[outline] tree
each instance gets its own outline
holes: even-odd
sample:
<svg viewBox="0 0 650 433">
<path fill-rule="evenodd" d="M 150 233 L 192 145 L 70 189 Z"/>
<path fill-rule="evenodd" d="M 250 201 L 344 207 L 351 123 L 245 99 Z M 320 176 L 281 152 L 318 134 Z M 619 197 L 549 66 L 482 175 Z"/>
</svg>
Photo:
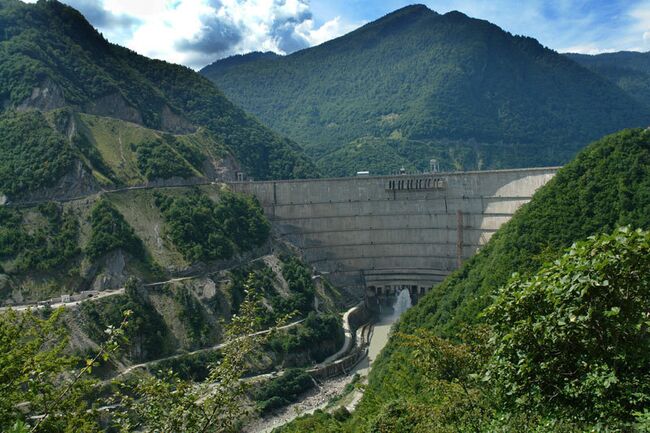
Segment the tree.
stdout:
<svg viewBox="0 0 650 433">
<path fill-rule="evenodd" d="M 0 430 L 18 432 L 101 432 L 94 409 L 87 398 L 91 393 L 93 382 L 88 375 L 101 359 L 106 360 L 115 349 L 127 323 L 129 312 L 125 313 L 124 321 L 118 328 L 110 327 L 106 330 L 110 337 L 100 348 L 95 356 L 80 363 L 78 359 L 67 355 L 68 337 L 62 322 L 62 308 L 43 318 L 33 311 L 19 312 L 10 309 L 0 315 Z"/>
<path fill-rule="evenodd" d="M 650 232 L 621 228 L 610 234 L 600 235 L 575 244 L 558 260 L 545 266 L 529 280 L 517 275 L 500 290 L 495 302 L 486 312 L 493 329 L 493 356 L 488 373 L 504 401 L 512 407 L 536 410 L 557 416 L 596 422 L 611 420 L 631 421 L 634 411 L 642 412 L 650 402 Z"/>
<path fill-rule="evenodd" d="M 259 333 L 263 307 L 254 291 L 248 284 L 246 290 L 246 297 L 240 306 L 239 312 L 226 327 L 226 343 L 221 347 L 221 359 L 212 367 L 206 381 L 197 384 L 181 380 L 172 370 L 161 372 L 158 377 L 153 376 L 139 380 L 134 386 L 127 383 L 124 388 L 114 399 L 123 407 L 116 416 L 121 432 L 138 431 L 216 433 L 238 431 L 237 425 L 248 412 L 242 405 L 248 387 L 246 382 L 241 380 L 246 371 L 247 361 L 268 337 L 271 333 Z M 284 320 L 279 320 L 277 326 L 281 325 Z"/>
</svg>

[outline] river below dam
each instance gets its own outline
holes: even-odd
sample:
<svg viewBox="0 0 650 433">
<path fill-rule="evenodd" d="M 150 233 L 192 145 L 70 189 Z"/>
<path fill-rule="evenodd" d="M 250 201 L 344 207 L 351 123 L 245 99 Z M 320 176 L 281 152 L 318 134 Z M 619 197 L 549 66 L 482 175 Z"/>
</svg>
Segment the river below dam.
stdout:
<svg viewBox="0 0 650 433">
<path fill-rule="evenodd" d="M 308 391 L 301 400 L 268 417 L 260 419 L 246 426 L 243 431 L 247 433 L 269 433 L 275 428 L 285 424 L 300 416 L 310 414 L 319 409 L 325 409 L 330 401 L 343 393 L 346 386 L 353 381 L 355 375 L 358 374 L 361 378 L 361 382 L 366 381 L 373 364 L 388 341 L 392 326 L 403 312 L 411 306 L 409 291 L 403 291 L 398 297 L 391 312 L 379 316 L 372 328 L 369 341 L 368 354 L 346 375 L 326 380 L 320 383 L 318 387 Z M 349 411 L 353 411 L 363 395 L 361 391 L 356 389 L 337 406 L 345 406 Z"/>
</svg>

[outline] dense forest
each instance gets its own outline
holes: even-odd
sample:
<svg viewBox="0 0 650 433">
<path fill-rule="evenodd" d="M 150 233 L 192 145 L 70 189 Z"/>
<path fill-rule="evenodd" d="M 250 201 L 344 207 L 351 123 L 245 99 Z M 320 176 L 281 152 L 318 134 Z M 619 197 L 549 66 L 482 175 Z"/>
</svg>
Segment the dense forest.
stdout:
<svg viewBox="0 0 650 433">
<path fill-rule="evenodd" d="M 391 431 L 409 432 L 440 431 L 540 431 L 557 432 L 648 428 L 647 398 L 648 362 L 647 322 L 642 311 L 648 303 L 649 233 L 635 229 L 650 229 L 650 130 L 626 130 L 591 144 L 549 182 L 496 233 L 486 247 L 404 314 L 386 348 L 374 365 L 363 400 L 351 418 L 343 421 L 325 413 L 301 419 L 283 428 L 282 432 Z"/>
<path fill-rule="evenodd" d="M 71 169 L 74 159 L 73 153 L 64 137 L 48 124 L 43 114 L 39 112 L 28 112 L 24 113 L 8 112 L 0 116 L 0 151 L 2 155 L 0 159 L 0 193 L 11 196 L 45 187 L 51 186 Z"/>
<path fill-rule="evenodd" d="M 618 52 L 614 53 L 607 53 L 596 55 L 587 55 L 570 53 L 566 54 L 569 58 L 615 83 L 638 101 L 646 106 L 650 105 L 650 52 L 641 53 L 639 52 Z"/>
<path fill-rule="evenodd" d="M 236 194 L 227 191 L 221 193 L 218 204 L 196 190 L 195 192 L 184 197 L 171 197 L 157 192 L 155 201 L 166 221 L 165 231 L 173 243 L 189 262 L 229 259 L 236 253 L 246 252 L 265 243 L 268 239 L 270 232 L 270 224 L 264 215 L 261 207 L 254 197 Z"/>
<path fill-rule="evenodd" d="M 258 179 L 308 177 L 316 174 L 313 166 L 296 144 L 272 132 L 226 99 L 213 84 L 188 68 L 146 58 L 127 49 L 107 42 L 76 10 L 57 1 L 42 1 L 35 4 L 26 4 L 17 0 L 3 0 L 0 4 L 0 49 L 3 54 L 0 58 L 0 107 L 4 110 L 11 108 L 48 110 L 71 106 L 74 110 L 137 123 L 152 129 L 178 134 L 190 133 L 200 127 L 207 128 L 232 152 L 249 175 Z M 65 167 L 60 164 L 52 167 L 52 175 L 40 177 L 39 182 L 49 182 Z M 55 139 L 35 134 L 36 146 Z M 61 163 L 65 162 L 65 155 L 60 155 Z M 33 144 L 28 140 L 23 146 Z"/>
<path fill-rule="evenodd" d="M 626 127 L 645 127 L 650 121 L 650 106 L 638 101 L 607 79 L 582 67 L 566 57 L 544 47 L 532 38 L 514 36 L 485 21 L 470 18 L 456 11 L 440 15 L 420 5 L 403 8 L 337 39 L 285 56 L 257 53 L 219 61 L 201 70 L 229 97 L 272 127 L 298 141 L 317 162 L 322 172 L 331 175 L 353 175 L 356 171 L 368 169 L 379 174 L 389 173 L 410 165 L 420 170 L 427 169 L 430 158 L 438 158 L 443 169 L 479 169 L 560 165 L 568 161 L 583 147 L 593 140 Z"/>
</svg>

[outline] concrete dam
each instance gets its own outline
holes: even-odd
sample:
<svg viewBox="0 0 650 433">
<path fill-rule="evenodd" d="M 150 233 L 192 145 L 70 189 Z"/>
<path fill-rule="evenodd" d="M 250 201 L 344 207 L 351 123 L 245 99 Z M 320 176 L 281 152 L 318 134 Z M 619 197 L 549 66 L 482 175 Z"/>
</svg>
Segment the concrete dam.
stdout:
<svg viewBox="0 0 650 433">
<path fill-rule="evenodd" d="M 410 175 L 281 181 L 237 182 L 229 184 L 236 191 L 252 194 L 257 197 L 278 234 L 302 250 L 305 261 L 327 276 L 332 283 L 369 296 L 389 296 L 407 288 L 415 299 L 439 282 L 480 249 L 500 226 L 510 219 L 518 208 L 529 201 L 536 190 L 553 178 L 558 167 L 487 171 L 436 173 Z"/>
</svg>

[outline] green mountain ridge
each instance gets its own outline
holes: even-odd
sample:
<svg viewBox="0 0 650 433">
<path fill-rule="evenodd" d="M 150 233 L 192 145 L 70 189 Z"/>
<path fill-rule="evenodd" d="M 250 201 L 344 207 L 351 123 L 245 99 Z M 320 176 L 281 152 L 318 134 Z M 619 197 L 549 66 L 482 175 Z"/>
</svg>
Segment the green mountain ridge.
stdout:
<svg viewBox="0 0 650 433">
<path fill-rule="evenodd" d="M 317 162 L 322 172 L 329 175 L 350 175 L 359 170 L 370 169 L 379 174 L 396 171 L 395 161 L 405 159 L 418 169 L 426 169 L 430 158 L 439 158 L 444 169 L 480 169 L 561 165 L 592 140 L 625 127 L 644 126 L 650 122 L 650 110 L 609 81 L 527 37 L 513 36 L 488 22 L 467 17 L 458 11 L 440 15 L 420 5 L 403 8 L 337 39 L 285 56 L 253 54 L 219 61 L 200 71 L 220 87 L 227 96 L 270 126 L 296 140 Z M 373 152 L 379 155 L 370 161 L 352 156 L 359 139 L 382 144 Z"/>
<path fill-rule="evenodd" d="M 638 101 L 646 106 L 650 105 L 650 52 L 637 52 L 621 51 L 623 52 L 607 53 L 595 55 L 590 55 L 567 53 L 566 56 L 578 63 L 615 83 Z"/>
<path fill-rule="evenodd" d="M 23 111 L 33 109 L 48 111 L 55 109 L 68 108 L 75 112 L 107 117 L 138 124 L 150 129 L 170 134 L 190 134 L 202 129 L 213 135 L 213 141 L 236 157 L 243 169 L 249 176 L 260 179 L 306 177 L 315 175 L 314 167 L 297 144 L 271 131 L 233 104 L 210 82 L 188 68 L 146 58 L 127 49 L 107 42 L 86 20 L 79 12 L 56 1 L 39 1 L 36 5 L 7 0 L 0 3 L 0 99 L 0 106 L 5 113 L 14 110 Z M 6 188 L 0 185 L 0 191 Z"/>
</svg>

